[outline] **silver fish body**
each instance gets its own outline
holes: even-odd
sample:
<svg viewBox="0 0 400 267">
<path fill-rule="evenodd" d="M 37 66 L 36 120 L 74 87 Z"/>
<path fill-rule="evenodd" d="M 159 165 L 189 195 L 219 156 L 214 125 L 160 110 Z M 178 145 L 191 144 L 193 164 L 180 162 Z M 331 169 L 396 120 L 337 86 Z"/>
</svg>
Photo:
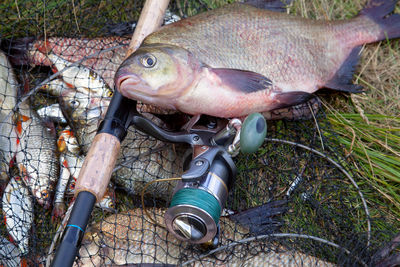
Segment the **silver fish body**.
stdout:
<svg viewBox="0 0 400 267">
<path fill-rule="evenodd" d="M 43 119 L 46 120 L 50 120 L 56 123 L 62 124 L 66 124 L 67 122 L 67 120 L 66 119 L 62 113 L 62 111 L 58 103 L 56 103 L 51 105 L 43 107 L 37 110 L 38 115 Z"/>
<path fill-rule="evenodd" d="M 56 138 L 54 130 L 45 126 L 39 117 L 30 107 L 28 103 L 24 102 L 19 105 L 19 111 L 18 120 L 16 128 L 19 142 L 19 148 L 15 158 L 23 180 L 39 203 L 47 208 L 51 205 L 50 195 L 53 191 L 58 176 L 59 164 L 56 149 Z"/>
<path fill-rule="evenodd" d="M 21 253 L 19 249 L 9 241 L 3 237 L 0 236 L 0 264 L 2 264 L 7 267 L 20 267 L 21 265 Z"/>
<path fill-rule="evenodd" d="M 107 84 L 102 77 L 92 70 L 82 65 L 73 65 L 73 63 L 66 60 L 50 52 L 47 56 L 55 67 L 55 71 L 63 71 L 61 75 L 64 82 L 70 87 L 75 87 L 79 91 L 84 91 L 89 90 L 102 97 L 112 97 L 113 92 Z"/>
<path fill-rule="evenodd" d="M 17 148 L 17 137 L 14 130 L 13 115 L 13 109 L 17 102 L 17 95 L 19 86 L 11 66 L 5 54 L 0 51 L 0 133 L 0 179 L 4 181 L 8 181 L 9 164 Z"/>
<path fill-rule="evenodd" d="M 29 244 L 30 230 L 32 226 L 33 220 L 33 202 L 30 195 L 29 191 L 23 184 L 23 183 L 19 177 L 15 177 L 11 179 L 4 192 L 2 200 L 2 207 L 5 218 L 7 230 L 17 245 L 22 254 L 28 253 Z"/>
</svg>

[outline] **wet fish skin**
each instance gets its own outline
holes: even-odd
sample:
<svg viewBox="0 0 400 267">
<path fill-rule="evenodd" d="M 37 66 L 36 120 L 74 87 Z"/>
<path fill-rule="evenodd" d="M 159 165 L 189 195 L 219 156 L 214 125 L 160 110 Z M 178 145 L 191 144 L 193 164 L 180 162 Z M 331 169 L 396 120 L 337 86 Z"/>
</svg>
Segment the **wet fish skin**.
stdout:
<svg viewBox="0 0 400 267">
<path fill-rule="evenodd" d="M 87 154 L 93 139 L 97 132 L 98 126 L 101 121 L 104 117 L 110 101 L 110 99 L 100 97 L 86 93 L 79 92 L 73 89 L 68 89 L 63 92 L 59 99 L 60 106 L 66 116 L 69 123 L 74 131 L 74 133 L 77 138 L 83 154 Z"/>
<path fill-rule="evenodd" d="M 2 264 L 7 267 L 19 267 L 24 265 L 21 265 L 21 253 L 17 247 L 9 241 L 3 237 L 0 236 L 0 264 Z"/>
<path fill-rule="evenodd" d="M 205 114 L 220 117 L 240 117 L 255 112 L 263 112 L 298 104 L 306 100 L 310 95 L 322 87 L 349 92 L 359 92 L 360 87 L 350 83 L 361 45 L 400 36 L 400 18 L 398 14 L 386 17 L 393 9 L 397 1 L 385 0 L 370 0 L 369 4 L 354 19 L 334 21 L 310 20 L 237 3 L 199 14 L 164 27 L 147 37 L 140 48 L 121 64 L 115 79 L 118 90 L 126 97 L 158 105 L 164 108 L 172 108 L 192 115 Z"/>
<path fill-rule="evenodd" d="M 23 184 L 20 177 L 13 177 L 10 181 L 6 188 L 2 198 L 2 208 L 5 218 L 6 226 L 9 233 L 17 245 L 19 249 L 22 254 L 28 253 L 29 245 L 29 241 L 30 231 L 33 221 L 33 202 L 30 195 L 29 191 Z"/>
<path fill-rule="evenodd" d="M 49 208 L 51 201 L 51 196 L 58 176 L 59 166 L 58 157 L 56 153 L 56 138 L 54 124 L 49 124 L 50 128 L 46 127 L 37 114 L 32 110 L 27 100 L 19 105 L 18 116 L 15 129 L 18 137 L 19 147 L 16 156 L 16 160 L 20 173 L 21 177 L 36 199 L 45 209 Z"/>
<path fill-rule="evenodd" d="M 67 124 L 67 123 L 66 119 L 62 113 L 62 111 L 58 103 L 56 103 L 51 105 L 43 107 L 37 110 L 38 115 L 40 116 L 42 120 L 49 120 L 59 124 Z"/>
<path fill-rule="evenodd" d="M 148 263 L 157 264 L 183 264 L 179 259 L 183 258 L 190 259 L 194 257 L 191 246 L 187 243 L 179 241 L 166 231 L 167 230 L 150 222 L 144 213 L 142 209 L 134 209 L 122 214 L 111 215 L 100 222 L 90 227 L 86 233 L 79 253 L 80 257 L 74 266 L 98 266 L 110 264 L 114 264 L 118 265 Z M 194 262 L 192 266 L 233 266 L 245 266 L 246 264 L 250 266 L 297 266 L 302 263 L 305 266 L 334 266 L 336 265 L 296 251 L 282 253 L 274 252 L 275 246 L 271 244 L 271 252 L 261 252 L 257 254 L 249 253 L 248 257 L 234 258 L 227 262 L 223 262 L 211 257 L 205 259 L 201 262 Z M 249 230 L 236 224 L 228 218 L 222 217 L 220 221 L 222 234 L 220 242 L 221 246 L 228 244 L 234 240 L 238 240 L 248 237 Z M 163 225 L 163 215 L 166 209 L 160 209 L 150 209 L 149 212 L 156 220 L 159 224 Z M 222 259 L 233 255 L 231 251 L 227 252 L 223 251 L 216 257 Z M 235 247 L 236 252 L 242 251 L 244 248 L 239 245 Z"/>
<path fill-rule="evenodd" d="M 8 59 L 4 53 L 0 51 L 0 133 L 1 131 L 0 140 L 0 180 L 6 182 L 9 180 L 9 164 L 17 150 L 17 142 L 16 144 L 17 137 L 14 130 L 13 113 L 13 109 L 17 102 L 17 95 L 19 86 L 11 65 Z"/>
<path fill-rule="evenodd" d="M 61 75 L 63 80 L 69 87 L 74 88 L 79 91 L 90 91 L 94 93 L 103 97 L 111 97 L 113 93 L 111 89 L 101 77 L 93 70 L 88 68 L 83 65 L 73 65 L 73 63 L 63 59 L 52 52 L 48 52 L 47 57 L 51 60 L 52 66 L 54 72 L 63 71 Z"/>
</svg>

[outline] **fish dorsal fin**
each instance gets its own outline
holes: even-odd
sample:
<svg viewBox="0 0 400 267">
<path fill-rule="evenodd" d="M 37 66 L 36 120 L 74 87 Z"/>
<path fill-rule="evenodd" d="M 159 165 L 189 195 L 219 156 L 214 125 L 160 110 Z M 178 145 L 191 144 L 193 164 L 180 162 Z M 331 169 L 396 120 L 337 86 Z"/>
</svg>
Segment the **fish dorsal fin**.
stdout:
<svg viewBox="0 0 400 267">
<path fill-rule="evenodd" d="M 244 3 L 261 9 L 265 9 L 277 12 L 286 12 L 286 10 L 287 6 L 291 4 L 292 0 L 246 0 L 248 1 L 244 1 Z"/>
<path fill-rule="evenodd" d="M 215 68 L 209 70 L 216 75 L 221 79 L 222 83 L 228 86 L 234 90 L 240 92 L 247 93 L 251 93 L 256 92 L 261 90 L 265 90 L 272 85 L 272 81 L 267 78 L 261 74 L 249 71 L 235 69 L 221 68 Z"/>
</svg>

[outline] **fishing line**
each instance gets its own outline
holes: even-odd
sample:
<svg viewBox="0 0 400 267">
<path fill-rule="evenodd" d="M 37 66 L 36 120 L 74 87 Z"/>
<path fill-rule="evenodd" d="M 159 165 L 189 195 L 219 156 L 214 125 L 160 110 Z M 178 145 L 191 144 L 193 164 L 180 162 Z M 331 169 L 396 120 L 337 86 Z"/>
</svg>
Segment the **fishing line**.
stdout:
<svg viewBox="0 0 400 267">
<path fill-rule="evenodd" d="M 180 178 L 170 178 L 158 179 L 151 181 L 147 183 L 146 184 L 141 191 L 141 199 L 143 210 L 145 214 L 152 223 L 160 227 L 165 229 L 165 226 L 164 226 L 160 224 L 150 216 L 146 207 L 145 208 L 144 196 L 145 192 L 150 185 L 154 183 L 161 182 L 174 181 L 178 180 L 182 180 L 182 178 L 178 177 Z"/>
<path fill-rule="evenodd" d="M 350 180 L 353 185 L 357 190 L 363 204 L 366 215 L 368 232 L 367 230 L 367 244 L 368 248 L 370 246 L 371 230 L 371 226 L 370 215 L 368 207 L 364 197 L 363 194 L 353 178 L 351 176 L 341 165 L 326 155 L 314 149 L 302 144 L 280 139 L 270 138 L 265 138 L 265 141 L 277 142 L 282 143 L 288 144 L 308 150 L 318 155 L 327 160 L 334 165 Z"/>
<path fill-rule="evenodd" d="M 242 239 L 238 241 L 234 241 L 226 245 L 219 247 L 199 256 L 195 259 L 184 262 L 181 266 L 187 265 L 192 263 L 198 260 L 200 260 L 213 254 L 231 247 L 241 244 L 249 243 L 250 242 L 268 238 L 271 237 L 284 238 L 288 237 L 289 238 L 300 238 L 311 239 L 315 241 L 323 243 L 336 248 L 341 249 L 347 254 L 353 257 L 362 265 L 366 267 L 369 266 L 362 260 L 356 256 L 351 254 L 351 251 L 335 243 L 319 237 L 308 235 L 292 233 L 277 233 L 275 234 L 271 234 L 263 235 Z"/>
<path fill-rule="evenodd" d="M 170 207 L 181 205 L 189 205 L 197 207 L 200 207 L 211 215 L 216 224 L 218 224 L 221 213 L 221 207 L 217 199 L 211 194 L 204 190 L 200 190 L 197 188 L 184 188 L 176 192 L 171 202 Z"/>
</svg>

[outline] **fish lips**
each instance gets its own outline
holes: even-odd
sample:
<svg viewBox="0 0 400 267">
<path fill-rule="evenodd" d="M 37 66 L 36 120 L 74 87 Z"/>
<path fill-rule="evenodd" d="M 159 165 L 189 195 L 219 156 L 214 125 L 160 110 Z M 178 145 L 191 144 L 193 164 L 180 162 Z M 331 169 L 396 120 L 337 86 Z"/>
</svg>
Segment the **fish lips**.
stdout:
<svg viewBox="0 0 400 267">
<path fill-rule="evenodd" d="M 121 70 L 119 70 L 116 75 L 115 82 L 116 87 L 122 95 L 126 97 L 135 99 L 138 94 L 143 96 L 143 97 L 155 95 L 156 93 L 150 86 L 137 75 L 133 73 L 127 71 Z M 154 91 L 154 94 L 151 93 Z M 142 99 L 137 99 L 140 100 Z"/>
</svg>

